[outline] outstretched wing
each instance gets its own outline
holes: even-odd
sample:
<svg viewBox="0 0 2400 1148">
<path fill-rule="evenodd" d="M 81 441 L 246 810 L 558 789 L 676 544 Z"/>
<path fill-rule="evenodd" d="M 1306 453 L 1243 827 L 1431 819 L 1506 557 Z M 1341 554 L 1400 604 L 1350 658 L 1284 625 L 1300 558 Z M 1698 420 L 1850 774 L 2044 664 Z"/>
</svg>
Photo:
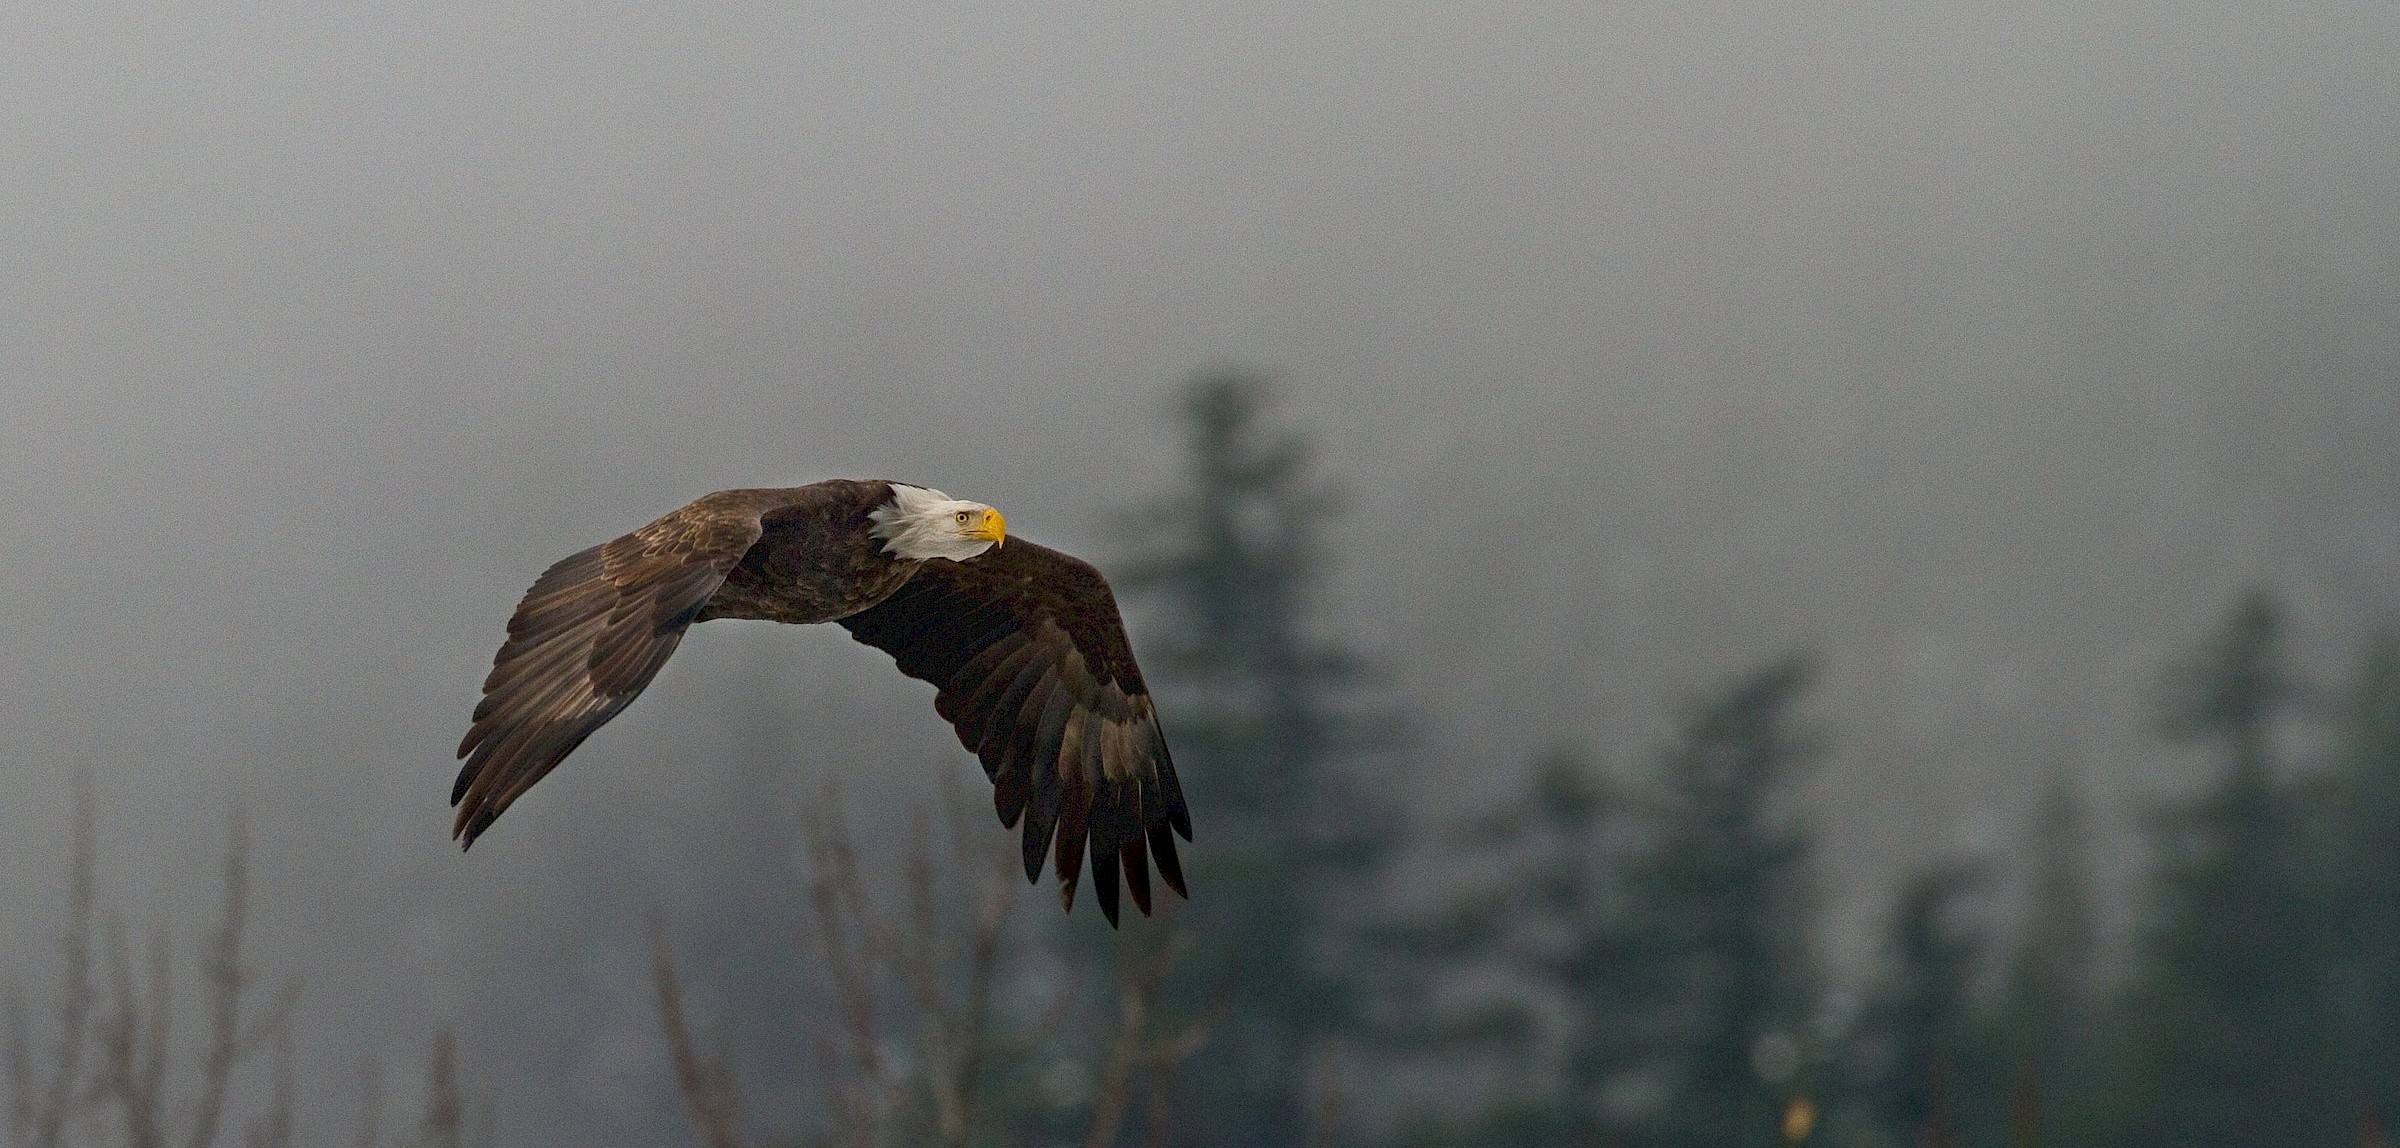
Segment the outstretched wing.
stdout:
<svg viewBox="0 0 2400 1148">
<path fill-rule="evenodd" d="M 1138 908 L 1150 912 L 1150 862 L 1178 895 L 1187 895 L 1173 836 L 1192 839 L 1188 813 L 1151 700 L 1132 655 L 1112 593 L 1098 571 L 1080 560 L 1026 541 L 1014 540 L 967 561 L 930 560 L 890 599 L 840 622 L 855 638 L 892 654 L 902 672 L 937 686 L 936 708 L 988 771 L 1002 825 L 1013 828 L 1022 816 L 1027 879 L 1037 880 L 1053 841 L 1062 897 L 1070 912 L 1088 842 L 1095 893 L 1110 923 L 1118 921 L 1118 868 Z"/>
<path fill-rule="evenodd" d="M 468 847 L 514 800 L 635 698 L 649 683 L 728 572 L 762 533 L 758 509 L 702 499 L 631 534 L 563 559 L 542 575 L 519 603 L 458 753 L 465 760 L 450 798 L 457 811 L 452 835 Z"/>
</svg>

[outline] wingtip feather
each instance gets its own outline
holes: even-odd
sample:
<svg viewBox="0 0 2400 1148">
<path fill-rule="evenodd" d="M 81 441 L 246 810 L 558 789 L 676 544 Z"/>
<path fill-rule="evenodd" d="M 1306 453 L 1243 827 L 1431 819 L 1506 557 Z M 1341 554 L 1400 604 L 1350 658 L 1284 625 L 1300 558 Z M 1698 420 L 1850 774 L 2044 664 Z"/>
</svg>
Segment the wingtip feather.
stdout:
<svg viewBox="0 0 2400 1148">
<path fill-rule="evenodd" d="M 1189 896 L 1172 834 L 1165 822 L 1153 822 L 1147 829 L 1151 855 L 1162 879 L 1179 897 L 1188 900 Z"/>
<path fill-rule="evenodd" d="M 1038 817 L 1038 811 L 1028 810 L 1022 834 L 1023 863 L 1028 883 L 1037 883 L 1048 857 L 1048 839 L 1051 826 Z"/>
<path fill-rule="evenodd" d="M 1090 853 L 1095 897 L 1112 929 L 1119 926 L 1117 859 L 1113 851 L 1094 850 Z"/>
<path fill-rule="evenodd" d="M 1143 837 L 1137 834 L 1124 843 L 1120 855 L 1127 888 L 1135 905 L 1145 918 L 1151 914 L 1151 894 L 1149 882 L 1149 862 Z"/>
</svg>

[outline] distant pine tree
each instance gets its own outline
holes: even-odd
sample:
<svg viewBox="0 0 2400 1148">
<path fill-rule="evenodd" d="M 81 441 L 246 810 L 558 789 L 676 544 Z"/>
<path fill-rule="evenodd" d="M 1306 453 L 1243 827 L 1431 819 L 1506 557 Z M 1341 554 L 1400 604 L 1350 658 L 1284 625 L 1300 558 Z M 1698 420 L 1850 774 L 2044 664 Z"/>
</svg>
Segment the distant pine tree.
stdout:
<svg viewBox="0 0 2400 1148">
<path fill-rule="evenodd" d="M 1314 1092 L 1324 1050 L 1342 1038 L 1356 1016 L 1355 983 L 1338 957 L 1394 839 L 1390 808 L 1371 794 L 1351 767 L 1388 724 L 1366 713 L 1360 658 L 1324 637 L 1315 596 L 1325 568 L 1320 532 L 1336 502 L 1315 474 L 1308 440 L 1266 422 L 1271 388 L 1255 375 L 1222 371 L 1203 374 L 1182 387 L 1178 409 L 1187 445 L 1184 485 L 1133 518 L 1147 553 L 1116 579 L 1129 604 L 1152 611 L 1140 636 L 1194 815 L 1193 899 L 1180 918 L 1191 944 L 1177 971 L 1187 1015 L 1218 1011 L 1205 1052 L 1188 1062 L 1175 1108 L 1192 1144 L 1300 1145 L 1329 1103 Z"/>
<path fill-rule="evenodd" d="M 1792 713 L 1814 674 L 1810 659 L 1792 656 L 1746 674 L 1687 712 L 1676 742 L 1661 756 L 1655 779 L 1655 841 L 1632 875 L 1633 910 L 1653 948 L 1645 959 L 1672 977 L 1643 1008 L 1655 1022 L 1647 1051 L 1663 1082 L 1655 1112 L 1640 1121 L 1633 1142 L 1696 1148 L 1760 1148 L 1780 1142 L 1779 1119 L 1792 1095 L 1810 1083 L 1806 1071 L 1821 986 L 1815 963 L 1810 833 L 1801 815 L 1796 784 L 1821 749 Z"/>
<path fill-rule="evenodd" d="M 1741 675 L 1686 710 L 1676 737 L 1638 778 L 1611 774 L 1578 752 L 1555 752 L 1537 765 L 1518 799 L 1469 824 L 1458 845 L 1470 868 L 1486 876 L 1435 910 L 1387 931 L 1397 958 L 1421 970 L 1414 1017 L 1419 1048 L 1473 1053 L 1502 1067 L 1501 1085 L 1473 1103 L 1443 1097 L 1418 1112 L 1409 1143 L 1427 1145 L 1621 1144 L 1658 1148 L 1739 1148 L 1780 1144 L 1787 1105 L 1813 1088 L 1811 1017 L 1818 1006 L 1808 834 L 1796 786 L 1819 747 L 1792 712 L 1813 675 L 1809 660 L 1794 656 Z M 1464 1000 L 1442 989 L 1464 983 L 1495 986 L 1495 993 Z"/>
<path fill-rule="evenodd" d="M 2346 709 L 2339 745 L 2335 857 L 2327 869 L 2339 878 L 2338 955 L 2342 1012 L 2347 1021 L 2342 1030 L 2343 1075 L 2361 1119 L 2388 1128 L 2400 1125 L 2400 640 L 2387 635 L 2370 645 Z"/>
<path fill-rule="evenodd" d="M 1974 862 L 1949 860 L 1908 879 L 1895 903 L 1881 970 L 1847 1041 L 1852 1105 L 1875 1143 L 1948 1148 L 1962 1143 L 1962 1107 L 1980 1119 L 1990 1107 L 1994 1060 L 1987 1030 L 1980 1022 L 1976 988 L 1989 942 L 1969 903 L 1986 882 L 1986 869 Z"/>
<path fill-rule="evenodd" d="M 2112 1087 L 2090 1071 L 2101 986 L 2095 965 L 2099 934 L 2090 877 L 2091 868 L 2082 801 L 2071 771 L 2060 767 L 2046 786 L 2036 818 L 2029 883 L 2013 953 L 2002 983 L 1998 1022 L 2008 1076 L 2007 1088 L 2012 1143 L 2031 1139 L 2047 1144 L 2078 1142 L 2075 1130 L 2089 1124 L 2091 1107 L 2104 1101 L 2095 1094 Z"/>
<path fill-rule="evenodd" d="M 1561 749 L 1542 757 L 1513 801 L 1462 826 L 1451 844 L 1466 868 L 1485 876 L 1434 907 L 1377 930 L 1393 962 L 1413 974 L 1383 1030 L 1394 1050 L 1429 1057 L 1460 1076 L 1494 1081 L 1472 1107 L 1444 1098 L 1411 1106 L 1409 1144 L 1498 1147 L 1606 1142 L 1623 1116 L 1610 1102 L 1644 1086 L 1645 1022 L 1658 1023 L 1653 1003 L 1672 983 L 1657 966 L 1628 901 L 1629 875 L 1644 846 L 1640 798 L 1583 752 Z"/>
<path fill-rule="evenodd" d="M 2120 1142 L 2192 1148 L 2338 1142 L 2351 1122 L 2328 1057 L 2337 1028 L 2327 1002 L 2329 913 L 2324 880 L 2309 865 L 2308 829 L 2278 771 L 2275 736 L 2299 693 L 2284 656 L 2281 611 L 2264 591 L 2243 597 L 2217 634 L 2167 673 L 2162 726 L 2170 737 L 2203 745 L 2223 763 L 2218 778 L 2195 798 L 2167 809 L 2156 823 L 2157 869 L 2148 897 L 2132 987 L 2131 1126 L 2120 1130 Z"/>
</svg>

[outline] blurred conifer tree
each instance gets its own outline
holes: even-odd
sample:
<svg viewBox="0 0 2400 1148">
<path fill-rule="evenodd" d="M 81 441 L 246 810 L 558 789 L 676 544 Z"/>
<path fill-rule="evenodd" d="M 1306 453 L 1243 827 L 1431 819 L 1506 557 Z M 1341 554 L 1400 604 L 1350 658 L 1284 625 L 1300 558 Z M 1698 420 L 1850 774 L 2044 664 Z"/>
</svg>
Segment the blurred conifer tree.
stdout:
<svg viewBox="0 0 2400 1148">
<path fill-rule="evenodd" d="M 1896 901 L 1880 969 L 1851 1032 L 1847 1048 L 1852 1107 L 1863 1126 L 1857 1138 L 1867 1143 L 1945 1148 L 1968 1142 L 1967 1130 L 1988 1128 L 2005 1084 L 1976 993 L 1989 944 L 1972 904 L 1989 874 L 1979 863 L 1948 860 L 1909 878 Z"/>
<path fill-rule="evenodd" d="M 1347 945 L 1395 839 L 1393 806 L 1368 789 L 1356 768 L 1362 755 L 1389 742 L 1390 720 L 1366 706 L 1367 682 L 1359 657 L 1326 637 L 1315 595 L 1325 567 L 1321 530 L 1338 501 L 1314 470 L 1312 445 L 1302 434 L 1269 423 L 1270 385 L 1258 375 L 1224 369 L 1203 373 L 1181 387 L 1176 408 L 1187 447 L 1181 486 L 1131 515 L 1140 555 L 1115 582 L 1130 604 L 1152 611 L 1138 635 L 1194 813 L 1193 901 L 1180 911 L 1178 930 L 1189 943 L 1175 975 L 1185 1016 L 1213 1014 L 1208 1047 L 1185 1066 L 1174 1108 L 1192 1143 L 1283 1146 L 1319 1141 L 1338 1101 L 1324 1085 L 1326 1061 L 1356 1019 L 1356 980 Z"/>
<path fill-rule="evenodd" d="M 1482 1104 L 1420 1114 L 1414 1144 L 1607 1143 L 1669 1148 L 1776 1144 L 1788 1105 L 1819 1084 L 1812 1027 L 1820 990 L 1813 945 L 1810 841 L 1796 786 L 1819 747 L 1793 713 L 1814 672 L 1809 658 L 1790 656 L 1741 675 L 1686 710 L 1677 734 L 1644 777 L 1621 782 L 1577 753 L 1554 754 L 1535 770 L 1521 799 L 1471 826 L 1465 844 L 1493 878 L 1429 914 L 1386 932 L 1403 956 L 1421 967 L 1419 1046 L 1498 1054 L 1516 1088 Z M 1477 1003 L 1445 999 L 1442 984 L 1495 979 L 1520 991 Z"/>
<path fill-rule="evenodd" d="M 1498 810 L 1471 820 L 1451 840 L 1456 858 L 1483 878 L 1440 904 L 1376 931 L 1405 975 L 1401 996 L 1381 1012 L 1381 1031 L 1394 1050 L 1427 1057 L 1447 1069 L 1493 1080 L 1472 1106 L 1446 1101 L 1411 1106 L 1408 1142 L 1415 1145 L 1533 1146 L 1607 1139 L 1625 1117 L 1608 1098 L 1641 1098 L 1650 1047 L 1643 1025 L 1660 1021 L 1651 1006 L 1670 983 L 1653 961 L 1629 898 L 1630 874 L 1645 844 L 1639 797 L 1583 752 L 1561 749 L 1546 755 L 1531 771 L 1520 794 Z"/>
<path fill-rule="evenodd" d="M 2012 954 L 2000 988 L 1998 1019 L 2006 1063 L 2010 1142 L 2077 1143 L 2114 1086 L 2093 1071 L 2095 1021 L 2103 990 L 2096 965 L 2099 934 L 2090 876 L 2090 855 L 2083 802 L 2072 773 L 2063 767 L 2054 773 L 2042 797 L 2036 820 L 2028 888 Z"/>
<path fill-rule="evenodd" d="M 2327 881 L 2312 862 L 2309 828 L 2292 786 L 2278 776 L 2277 733 L 2302 694 L 2285 658 L 2282 614 L 2269 594 L 2255 590 L 2241 599 L 2216 634 L 2167 672 L 2161 715 L 2167 736 L 2203 745 L 2223 763 L 2218 777 L 2194 798 L 2164 810 L 2156 823 L 2156 863 L 2129 988 L 2128 1122 L 2116 1142 L 2188 1147 L 2337 1142 L 2349 1131 L 2351 1106 L 2341 1103 L 2330 1057 L 2336 1027 L 2326 994 L 2329 975 Z"/>
<path fill-rule="evenodd" d="M 2339 743 L 2335 859 L 2329 868 L 2339 882 L 2337 915 L 2340 1007 L 2345 1080 L 2360 1120 L 2388 1129 L 2400 1121 L 2400 639 L 2387 635 L 2371 643 L 2345 711 Z"/>
<path fill-rule="evenodd" d="M 1748 672 L 1687 712 L 1676 741 L 1659 760 L 1656 845 L 1634 874 L 1633 899 L 1659 966 L 1675 975 L 1659 1001 L 1665 1022 L 1658 1050 L 1665 1086 L 1654 1133 L 1635 1142 L 1729 1148 L 1780 1143 L 1780 1118 L 1790 1097 L 1813 1087 L 1817 1054 L 1812 1031 L 1821 989 L 1813 943 L 1814 890 L 1810 870 L 1811 835 L 1800 810 L 1797 783 L 1821 750 L 1816 738 L 1803 729 L 1793 710 L 1814 676 L 1811 659 L 1794 655 Z"/>
</svg>

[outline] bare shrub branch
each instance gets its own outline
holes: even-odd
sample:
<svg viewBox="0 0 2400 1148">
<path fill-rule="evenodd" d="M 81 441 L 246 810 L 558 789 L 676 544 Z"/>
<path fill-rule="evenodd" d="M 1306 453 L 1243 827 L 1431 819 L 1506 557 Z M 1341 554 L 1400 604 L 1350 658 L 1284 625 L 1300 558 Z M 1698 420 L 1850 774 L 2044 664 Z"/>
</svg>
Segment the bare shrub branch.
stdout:
<svg viewBox="0 0 2400 1148">
<path fill-rule="evenodd" d="M 446 1028 L 437 1033 L 431 1053 L 426 1086 L 426 1106 L 419 1130 L 410 1144 L 424 1148 L 467 1148 L 470 1142 L 469 1123 L 472 1107 L 460 1083 L 454 1035 Z"/>
<path fill-rule="evenodd" d="M 291 1040 L 288 1032 L 278 1031 L 270 1046 L 270 1079 L 269 1094 L 265 1110 L 250 1120 L 245 1140 L 248 1148 L 288 1148 L 293 1141 L 294 1097 L 296 1091 L 293 1077 Z"/>
<path fill-rule="evenodd" d="M 94 802 L 89 776 L 80 772 L 75 776 L 66 925 L 60 937 L 61 979 L 56 1019 L 57 1030 L 46 1072 L 36 1066 L 25 998 L 21 986 L 11 986 L 7 1009 L 6 1063 L 11 1131 L 16 1141 L 30 1148 L 58 1148 L 71 1121 L 84 1109 L 87 1097 L 85 1060 L 91 1040 L 97 995 L 93 980 L 95 884 Z"/>
<path fill-rule="evenodd" d="M 1086 1148 L 1109 1148 L 1116 1143 L 1139 1076 L 1146 1097 L 1147 1135 L 1152 1144 L 1165 1146 L 1169 1132 L 1173 1081 L 1184 1063 L 1198 1053 L 1229 1006 L 1230 996 L 1221 992 L 1207 1015 L 1167 1034 L 1157 1033 L 1159 1007 L 1168 979 L 1189 943 L 1173 930 L 1179 901 L 1162 902 L 1157 916 L 1146 922 L 1131 922 L 1118 936 L 1115 1028 L 1105 1057 L 1085 1141 Z"/>
<path fill-rule="evenodd" d="M 137 942 L 123 920 L 99 912 L 94 802 L 88 777 L 75 778 L 65 919 L 59 939 L 59 974 L 54 1005 L 32 1008 L 21 985 L 11 987 L 6 1004 L 4 1062 L 9 1145 L 35 1148 L 97 1143 L 136 1148 L 212 1148 L 230 1138 L 249 1148 L 287 1148 L 298 1140 L 292 1022 L 301 989 L 297 978 L 285 978 L 267 993 L 245 950 L 250 917 L 249 837 L 238 816 L 231 825 L 224 857 L 222 898 L 197 960 L 197 999 L 179 1006 L 173 946 L 165 929 L 152 927 Z M 425 1124 L 393 1148 L 467 1148 L 467 1106 L 460 1097 L 448 1032 L 437 1039 Z M 369 1069 L 359 1148 L 382 1148 L 380 1086 Z M 187 1046 L 175 1038 L 178 1020 L 196 1022 L 196 1036 Z"/>
<path fill-rule="evenodd" d="M 740 1131 L 739 1099 L 731 1069 L 724 1056 L 703 1053 L 692 1034 L 684 1008 L 682 991 L 660 922 L 654 917 L 651 923 L 652 976 L 679 1093 L 692 1124 L 707 1148 L 743 1148 L 745 1142 Z"/>
<path fill-rule="evenodd" d="M 879 906 L 869 892 L 856 843 L 830 790 L 801 825 L 809 872 L 805 891 L 810 927 L 803 938 L 829 994 L 833 1023 L 809 1029 L 816 1070 L 816 1132 L 804 1142 L 835 1148 L 876 1148 L 901 1143 L 966 1148 L 989 1137 L 988 1097 L 995 1077 L 1054 1032 L 1074 1001 L 1064 983 L 1042 1017 L 1006 1033 L 995 1006 L 1003 973 L 1030 954 L 1034 941 L 1010 913 L 1017 900 L 1015 848 L 965 829 L 973 815 L 957 784 L 944 786 L 945 849 L 937 846 L 930 817 L 915 820 L 892 907 Z M 682 986 L 660 928 L 653 924 L 653 980 L 670 1058 L 689 1120 L 707 1148 L 742 1148 L 740 1104 L 727 1058 L 705 1052 L 693 1035 Z"/>
<path fill-rule="evenodd" d="M 89 1094 L 100 1106 L 113 1111 L 127 1148 L 212 1148 L 219 1139 L 237 1071 L 263 1053 L 288 1043 L 289 1023 L 300 987 L 289 979 L 261 1005 L 253 1001 L 257 978 L 243 957 L 249 905 L 248 834 L 238 816 L 229 830 L 225 859 L 223 903 L 200 962 L 202 1034 L 185 1070 L 193 1082 L 180 1100 L 171 1093 L 178 1063 L 170 1044 L 176 1013 L 171 948 L 164 929 L 153 929 L 144 948 L 144 972 L 139 972 L 122 924 L 113 924 L 104 932 L 103 958 L 108 970 L 106 1007 L 93 1029 L 100 1056 Z M 276 1108 L 289 1100 L 271 1080 L 263 1129 L 288 1128 L 288 1115 L 278 1118 Z"/>
</svg>

